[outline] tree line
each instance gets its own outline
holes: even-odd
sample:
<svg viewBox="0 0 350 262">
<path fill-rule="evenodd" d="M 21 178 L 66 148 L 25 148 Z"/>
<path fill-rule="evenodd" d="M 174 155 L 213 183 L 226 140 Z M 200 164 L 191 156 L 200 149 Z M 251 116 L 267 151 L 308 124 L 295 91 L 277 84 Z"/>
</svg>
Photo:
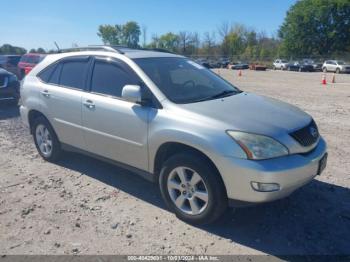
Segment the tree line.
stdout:
<svg viewBox="0 0 350 262">
<path fill-rule="evenodd" d="M 258 32 L 241 24 L 232 25 L 225 21 L 215 30 L 201 35 L 197 32 L 184 31 L 176 32 L 169 32 L 161 35 L 153 34 L 150 42 L 146 43 L 147 35 L 147 27 L 139 25 L 136 21 L 130 21 L 125 24 L 109 25 L 100 25 L 97 33 L 105 44 L 118 45 L 124 45 L 132 47 L 161 48 L 177 53 L 189 56 L 221 56 L 238 59 L 244 59 L 266 61 L 278 57 L 282 57 L 291 59 L 305 57 L 325 58 L 329 57 L 340 58 L 350 58 L 350 0 L 299 0 L 289 8 L 283 23 L 280 27 L 276 36 L 268 36 L 263 32 Z M 139 43 L 142 35 L 143 41 Z"/>
<path fill-rule="evenodd" d="M 148 27 L 139 25 L 136 21 L 130 21 L 123 24 L 109 25 L 99 25 L 97 34 L 104 44 L 127 46 L 133 48 L 153 48 L 164 49 L 187 56 L 224 57 L 232 59 L 255 61 L 270 61 L 278 57 L 290 59 L 306 57 L 327 58 L 350 58 L 350 0 L 298 0 L 288 11 L 284 21 L 275 36 L 269 36 L 263 32 L 259 32 L 242 24 L 231 24 L 223 21 L 215 30 L 206 32 L 202 34 L 190 31 L 170 32 L 160 35 L 154 33 L 148 38 Z M 23 48 L 5 44 L 0 49 L 0 54 L 23 54 L 28 51 Z M 46 51 L 42 48 L 28 50 L 34 53 L 52 53 L 56 50 Z"/>
</svg>

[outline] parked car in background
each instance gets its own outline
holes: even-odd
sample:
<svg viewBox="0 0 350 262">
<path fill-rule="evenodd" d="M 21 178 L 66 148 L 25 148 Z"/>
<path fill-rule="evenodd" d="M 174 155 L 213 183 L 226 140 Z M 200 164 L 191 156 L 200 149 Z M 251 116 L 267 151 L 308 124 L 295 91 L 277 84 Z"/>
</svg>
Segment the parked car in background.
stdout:
<svg viewBox="0 0 350 262">
<path fill-rule="evenodd" d="M 314 70 L 314 69 L 313 65 L 309 64 L 306 64 L 302 62 L 296 61 L 292 61 L 288 63 L 287 68 L 288 71 L 292 71 L 307 72 L 313 72 Z"/>
<path fill-rule="evenodd" d="M 210 63 L 207 59 L 203 58 L 198 58 L 200 59 L 195 59 L 194 61 L 199 64 L 205 67 L 206 68 L 212 68 L 211 64 Z"/>
<path fill-rule="evenodd" d="M 345 63 L 344 61 L 338 60 L 328 60 L 326 61 L 325 61 L 322 67 L 323 72 L 327 72 L 344 73 L 350 73 L 350 64 Z"/>
<path fill-rule="evenodd" d="M 20 95 L 20 83 L 18 80 L 17 76 L 13 73 L 1 68 L 0 69 L 0 103 L 7 101 L 14 102 L 12 103 L 18 104 L 18 102 Z"/>
<path fill-rule="evenodd" d="M 220 58 L 218 61 L 219 67 L 222 68 L 228 68 L 226 67 L 230 64 L 230 60 L 227 58 Z"/>
<path fill-rule="evenodd" d="M 220 62 L 218 60 L 214 59 L 210 59 L 209 62 L 210 69 L 211 68 L 220 68 L 221 66 Z"/>
<path fill-rule="evenodd" d="M 313 66 L 313 71 L 322 71 L 322 67 L 323 63 L 318 61 L 318 62 L 315 61 L 311 59 L 303 59 L 302 62 L 304 64 L 308 64 Z"/>
<path fill-rule="evenodd" d="M 251 70 L 262 71 L 266 71 L 267 67 L 267 66 L 264 65 L 259 63 L 253 63 L 249 65 L 249 69 Z"/>
<path fill-rule="evenodd" d="M 273 69 L 276 70 L 276 69 L 283 70 L 287 70 L 288 65 L 288 61 L 283 59 L 276 59 L 273 64 Z"/>
<path fill-rule="evenodd" d="M 233 63 L 228 66 L 230 68 L 228 69 L 239 70 L 249 69 L 249 64 L 244 62 L 235 62 L 237 63 Z"/>
<path fill-rule="evenodd" d="M 34 67 L 44 59 L 46 55 L 45 54 L 29 53 L 22 56 L 18 64 L 18 71 L 17 75 L 18 75 L 20 79 L 23 79 L 26 74 L 27 73 L 31 71 Z"/>
<path fill-rule="evenodd" d="M 21 58 L 21 55 L 0 55 L 0 68 L 2 68 L 18 76 L 18 71 L 17 67 L 19 62 Z"/>
</svg>

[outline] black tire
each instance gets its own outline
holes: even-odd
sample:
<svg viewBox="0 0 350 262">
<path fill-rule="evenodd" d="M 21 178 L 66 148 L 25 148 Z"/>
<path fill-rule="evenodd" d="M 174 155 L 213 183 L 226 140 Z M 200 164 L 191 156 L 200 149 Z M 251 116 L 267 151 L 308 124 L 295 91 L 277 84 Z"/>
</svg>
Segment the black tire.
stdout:
<svg viewBox="0 0 350 262">
<path fill-rule="evenodd" d="M 62 151 L 61 149 L 61 145 L 54 130 L 49 122 L 45 117 L 41 116 L 40 116 L 36 118 L 35 118 L 31 126 L 32 128 L 32 133 L 34 142 L 40 156 L 47 161 L 52 162 L 54 162 L 58 160 L 60 156 Z M 37 128 L 40 124 L 46 127 L 49 132 L 52 143 L 51 151 L 50 155 L 47 155 L 43 154 L 38 144 L 36 133 Z"/>
<path fill-rule="evenodd" d="M 222 215 L 227 208 L 228 201 L 225 187 L 220 175 L 215 168 L 208 164 L 208 160 L 201 156 L 190 152 L 188 153 L 182 153 L 173 156 L 164 163 L 160 173 L 159 181 L 161 193 L 164 200 L 167 205 L 176 215 L 180 219 L 190 224 L 200 225 L 212 223 Z M 168 177 L 174 169 L 183 166 L 189 168 L 195 171 L 201 177 L 204 182 L 208 192 L 208 202 L 206 207 L 200 214 L 194 215 L 188 214 L 180 210 L 174 203 L 170 196 L 167 185 Z"/>
</svg>

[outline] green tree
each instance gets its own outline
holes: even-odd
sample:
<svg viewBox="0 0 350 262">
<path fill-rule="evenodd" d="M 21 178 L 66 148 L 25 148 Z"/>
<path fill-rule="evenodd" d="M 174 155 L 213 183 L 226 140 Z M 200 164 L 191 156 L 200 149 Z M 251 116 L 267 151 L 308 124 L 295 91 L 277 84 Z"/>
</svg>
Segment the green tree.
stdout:
<svg viewBox="0 0 350 262">
<path fill-rule="evenodd" d="M 179 44 L 179 36 L 176 34 L 169 32 L 169 33 L 162 35 L 159 39 L 159 43 L 158 47 L 166 49 L 175 53 L 178 48 Z"/>
<path fill-rule="evenodd" d="M 104 44 L 113 45 L 120 45 L 121 43 L 121 29 L 119 25 L 100 25 L 98 29 L 98 33 L 97 34 L 102 40 Z"/>
<path fill-rule="evenodd" d="M 34 49 L 30 49 L 29 53 L 35 53 L 44 54 L 47 52 L 42 48 L 40 47 L 37 49 L 32 48 Z"/>
<path fill-rule="evenodd" d="M 0 47 L 0 54 L 16 54 L 21 55 L 26 53 L 27 51 L 27 50 L 21 47 L 19 47 L 13 46 L 9 44 L 5 44 Z"/>
<path fill-rule="evenodd" d="M 308 55 L 328 55 L 337 52 L 342 52 L 349 51 L 350 43 L 350 0 L 300 0 L 290 8 L 284 22 L 280 28 L 279 35 L 282 40 L 282 45 L 281 50 L 287 55 L 301 56 Z"/>
<path fill-rule="evenodd" d="M 140 27 L 136 22 L 132 21 L 128 22 L 124 25 L 121 26 L 122 30 L 122 44 L 132 48 L 134 48 L 138 47 L 139 40 L 141 33 Z"/>
<path fill-rule="evenodd" d="M 138 47 L 139 40 L 141 33 L 140 27 L 139 26 L 136 22 L 130 21 L 123 25 L 101 25 L 99 26 L 97 35 L 101 38 L 104 44 L 113 45 L 125 45 L 133 48 Z"/>
</svg>

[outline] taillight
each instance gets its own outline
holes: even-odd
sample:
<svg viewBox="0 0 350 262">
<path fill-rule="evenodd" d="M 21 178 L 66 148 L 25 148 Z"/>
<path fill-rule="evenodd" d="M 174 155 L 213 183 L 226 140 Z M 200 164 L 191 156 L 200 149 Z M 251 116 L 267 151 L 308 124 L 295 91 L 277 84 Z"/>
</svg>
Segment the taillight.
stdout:
<svg viewBox="0 0 350 262">
<path fill-rule="evenodd" d="M 33 69 L 31 67 L 25 67 L 25 75 L 26 75 Z"/>
</svg>

